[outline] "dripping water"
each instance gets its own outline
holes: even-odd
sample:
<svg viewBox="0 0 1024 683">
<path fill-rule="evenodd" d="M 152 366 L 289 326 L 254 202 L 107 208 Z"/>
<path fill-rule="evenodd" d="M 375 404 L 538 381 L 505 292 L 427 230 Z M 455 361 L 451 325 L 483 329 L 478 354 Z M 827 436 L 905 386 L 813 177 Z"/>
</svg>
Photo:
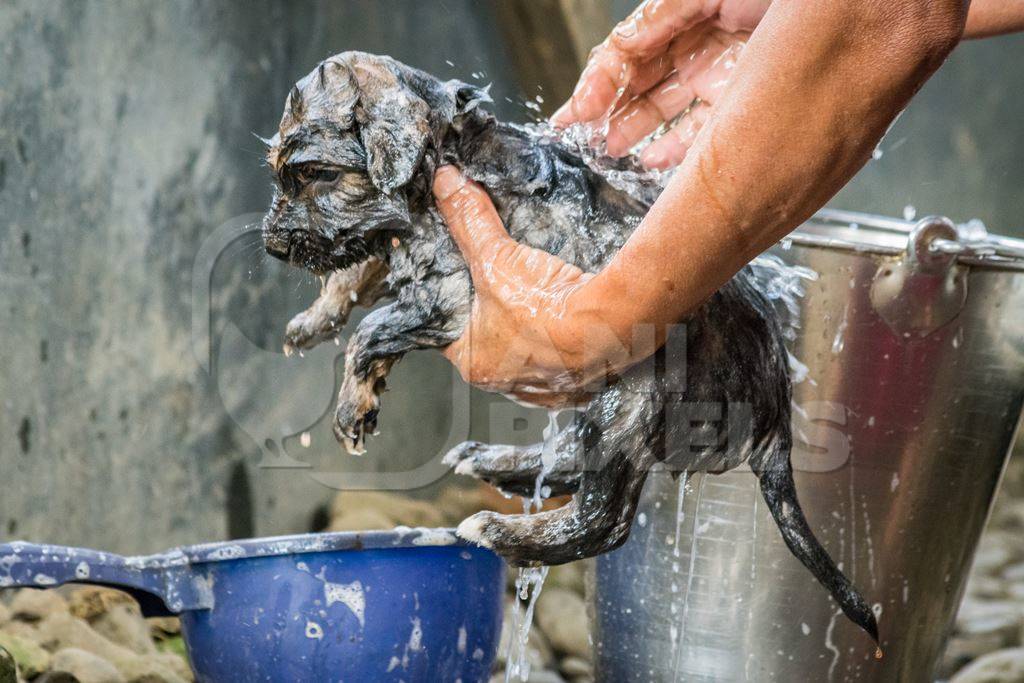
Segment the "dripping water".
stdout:
<svg viewBox="0 0 1024 683">
<path fill-rule="evenodd" d="M 536 603 L 539 597 L 549 570 L 548 566 L 519 567 L 515 585 L 516 589 L 513 604 L 512 622 L 507 646 L 505 679 L 506 683 L 510 683 L 515 680 L 527 681 L 530 675 L 530 663 L 528 657 L 529 639 Z M 548 423 L 543 432 L 543 441 L 541 455 L 541 469 L 537 477 L 532 498 L 523 498 L 524 514 L 531 514 L 541 510 L 544 488 L 544 480 L 554 467 L 557 455 L 556 451 L 558 428 L 558 410 L 550 410 L 548 414 Z"/>
</svg>

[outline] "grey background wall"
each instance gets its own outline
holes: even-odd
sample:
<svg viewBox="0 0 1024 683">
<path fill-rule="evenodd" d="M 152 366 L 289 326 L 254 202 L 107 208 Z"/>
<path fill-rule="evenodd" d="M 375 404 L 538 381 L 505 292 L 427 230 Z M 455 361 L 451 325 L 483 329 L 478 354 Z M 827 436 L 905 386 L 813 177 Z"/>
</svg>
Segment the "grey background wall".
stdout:
<svg viewBox="0 0 1024 683">
<path fill-rule="evenodd" d="M 429 461 L 454 434 L 524 442 L 537 436 L 545 417 L 473 391 L 468 398 L 439 356 L 411 356 L 396 371 L 372 453 L 360 461 L 340 454 L 322 417 L 329 407 L 335 348 L 287 361 L 277 352 L 284 323 L 316 293 L 316 282 L 264 258 L 251 231 L 242 230 L 250 213 L 262 211 L 270 194 L 257 134 L 272 132 L 289 85 L 330 53 L 352 48 L 386 53 L 440 75 L 494 83 L 495 108 L 502 117 L 524 120 L 530 112 L 520 102 L 536 91 L 515 85 L 512 59 L 495 24 L 493 4 L 454 0 L 439 2 L 110 1 L 94 2 L 11 0 L 0 5 L 0 509 L 0 536 L 94 545 L 126 552 L 146 552 L 181 543 L 234 536 L 307 530 L 316 506 L 358 473 L 408 470 Z M 834 202 L 840 207 L 899 214 L 906 205 L 959 218 L 980 217 L 994 230 L 1024 235 L 1020 63 L 1024 63 L 1024 38 L 1006 38 L 962 46 L 885 138 L 882 152 Z M 211 235 L 222 235 L 226 222 L 237 235 L 207 268 Z M 193 341 L 195 311 L 212 346 L 208 356 Z M 302 449 L 296 436 L 308 427 L 313 447 Z M 615 1 L 612 14 L 623 16 L 629 4 Z"/>
</svg>

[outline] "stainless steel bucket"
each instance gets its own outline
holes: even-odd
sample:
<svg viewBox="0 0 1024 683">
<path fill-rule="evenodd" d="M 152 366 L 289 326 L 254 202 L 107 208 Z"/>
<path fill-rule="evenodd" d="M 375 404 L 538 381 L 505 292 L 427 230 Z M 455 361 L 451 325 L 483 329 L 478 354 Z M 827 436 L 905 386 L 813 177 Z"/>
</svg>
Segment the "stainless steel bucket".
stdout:
<svg viewBox="0 0 1024 683">
<path fill-rule="evenodd" d="M 597 676 L 600 681 L 929 681 L 959 603 L 971 560 L 1012 443 L 1024 400 L 1024 250 L 1021 242 L 1000 238 L 973 239 L 971 225 L 958 228 L 945 219 L 926 219 L 918 223 L 843 212 L 822 212 L 773 252 L 787 262 L 816 270 L 819 279 L 807 284 L 791 352 L 802 364 L 794 389 L 794 465 L 799 498 L 816 535 L 869 601 L 879 617 L 884 658 L 875 660 L 875 649 L 785 547 L 749 470 L 716 475 L 691 474 L 684 490 L 664 472 L 651 475 L 628 544 L 597 560 L 592 609 Z"/>
</svg>

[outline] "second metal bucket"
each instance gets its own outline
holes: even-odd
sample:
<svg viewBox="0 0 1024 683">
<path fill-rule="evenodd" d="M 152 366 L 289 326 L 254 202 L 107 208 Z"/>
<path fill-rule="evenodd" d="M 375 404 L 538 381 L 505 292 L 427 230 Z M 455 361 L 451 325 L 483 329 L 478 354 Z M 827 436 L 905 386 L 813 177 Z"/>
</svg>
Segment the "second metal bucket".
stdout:
<svg viewBox="0 0 1024 683">
<path fill-rule="evenodd" d="M 874 646 L 843 614 L 784 545 L 749 470 L 716 475 L 692 474 L 684 488 L 665 473 L 652 474 L 627 545 L 598 559 L 593 612 L 597 675 L 600 681 L 929 681 L 954 617 L 975 548 L 1009 452 L 1024 400 L 1024 251 L 1020 242 L 981 235 L 942 219 L 909 222 L 849 213 L 823 212 L 774 252 L 788 263 L 808 267 L 819 275 L 807 285 L 792 346 L 796 369 L 793 461 L 800 500 L 815 533 L 878 614 L 885 657 L 876 661 Z"/>
</svg>

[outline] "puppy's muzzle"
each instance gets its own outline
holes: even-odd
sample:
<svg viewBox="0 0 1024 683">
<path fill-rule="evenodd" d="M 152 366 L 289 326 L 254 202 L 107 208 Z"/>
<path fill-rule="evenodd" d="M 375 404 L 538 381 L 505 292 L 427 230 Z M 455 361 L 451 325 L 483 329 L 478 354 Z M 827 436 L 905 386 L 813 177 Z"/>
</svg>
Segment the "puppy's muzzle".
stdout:
<svg viewBox="0 0 1024 683">
<path fill-rule="evenodd" d="M 264 230 L 263 239 L 266 252 L 270 255 L 283 261 L 289 261 L 290 249 L 290 240 L 287 233 L 271 233 Z"/>
</svg>

